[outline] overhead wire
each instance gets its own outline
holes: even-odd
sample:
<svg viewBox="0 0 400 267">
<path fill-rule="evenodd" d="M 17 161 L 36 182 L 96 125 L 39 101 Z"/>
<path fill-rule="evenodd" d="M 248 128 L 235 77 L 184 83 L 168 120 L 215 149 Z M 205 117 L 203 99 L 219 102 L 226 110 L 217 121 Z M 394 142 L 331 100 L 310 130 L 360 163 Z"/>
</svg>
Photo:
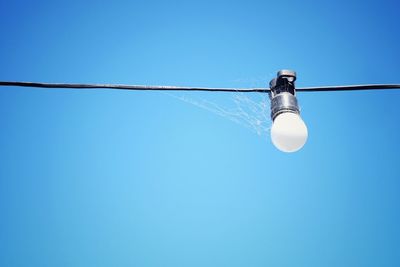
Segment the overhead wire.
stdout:
<svg viewBox="0 0 400 267">
<path fill-rule="evenodd" d="M 9 81 L 0 81 L 0 86 L 28 87 L 35 88 L 69 89 L 107 89 L 126 90 L 149 91 L 198 91 L 221 92 L 246 92 L 248 93 L 253 92 L 266 93 L 271 90 L 268 88 L 223 88 L 201 87 L 192 87 L 170 86 L 135 85 L 115 84 L 97 84 L 75 83 L 53 83 L 31 82 Z M 302 87 L 296 88 L 296 92 L 322 92 L 345 91 L 377 90 L 400 89 L 400 84 L 360 84 L 358 85 L 326 86 L 312 87 Z"/>
<path fill-rule="evenodd" d="M 48 83 L 26 82 L 14 82 L 0 81 L 0 86 L 9 86 L 26 87 L 64 89 L 111 89 L 130 90 L 153 91 L 203 91 L 226 92 L 268 92 L 270 89 L 262 88 L 217 88 L 195 87 L 164 86 L 138 85 L 111 84 L 83 84 L 61 83 Z"/>
<path fill-rule="evenodd" d="M 297 93 L 298 92 L 314 92 L 345 91 L 350 91 L 371 90 L 381 90 L 400 89 L 400 84 L 362 84 L 358 85 L 354 85 L 332 86 L 310 87 L 306 87 L 296 88 Z"/>
</svg>

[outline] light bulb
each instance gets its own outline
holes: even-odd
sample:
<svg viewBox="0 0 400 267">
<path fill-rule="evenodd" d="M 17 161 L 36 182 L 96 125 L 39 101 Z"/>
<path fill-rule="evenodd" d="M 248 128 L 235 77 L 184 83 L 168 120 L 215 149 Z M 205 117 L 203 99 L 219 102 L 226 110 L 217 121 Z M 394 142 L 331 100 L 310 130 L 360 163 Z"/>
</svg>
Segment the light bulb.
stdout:
<svg viewBox="0 0 400 267">
<path fill-rule="evenodd" d="M 297 113 L 289 112 L 285 112 L 278 115 L 274 120 L 271 130 L 271 139 L 276 148 L 284 152 L 288 152 L 288 153 L 297 151 L 303 147 L 307 140 L 308 135 L 308 131 L 306 126 L 304 122 L 301 118 Z"/>
</svg>

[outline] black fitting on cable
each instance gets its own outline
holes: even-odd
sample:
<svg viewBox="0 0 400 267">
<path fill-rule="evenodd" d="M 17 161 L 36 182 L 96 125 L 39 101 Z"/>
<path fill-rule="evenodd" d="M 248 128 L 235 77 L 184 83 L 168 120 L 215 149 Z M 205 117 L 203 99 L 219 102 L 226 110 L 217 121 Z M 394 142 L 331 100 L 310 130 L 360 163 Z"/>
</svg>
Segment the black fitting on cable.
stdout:
<svg viewBox="0 0 400 267">
<path fill-rule="evenodd" d="M 280 70 L 277 74 L 277 78 L 272 79 L 270 82 L 271 97 L 273 98 L 274 96 L 283 92 L 288 92 L 294 95 L 295 95 L 295 90 L 296 72 L 289 70 Z"/>
</svg>

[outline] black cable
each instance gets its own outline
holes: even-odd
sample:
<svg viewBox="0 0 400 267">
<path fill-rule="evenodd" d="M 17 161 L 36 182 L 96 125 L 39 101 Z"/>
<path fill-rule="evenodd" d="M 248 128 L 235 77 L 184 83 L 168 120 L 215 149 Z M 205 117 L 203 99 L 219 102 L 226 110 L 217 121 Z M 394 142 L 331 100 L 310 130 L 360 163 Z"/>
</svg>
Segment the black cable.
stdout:
<svg viewBox="0 0 400 267">
<path fill-rule="evenodd" d="M 400 84 L 368 84 L 364 85 L 355 85 L 335 86 L 330 86 L 314 87 L 310 87 L 296 88 L 296 91 L 301 92 L 314 92 L 335 91 L 351 91 L 368 90 L 385 89 L 383 90 L 392 89 L 400 89 Z"/>
<path fill-rule="evenodd" d="M 157 86 L 135 85 L 107 84 L 80 84 L 58 83 L 44 83 L 22 82 L 10 82 L 0 81 L 0 86 L 11 86 L 28 87 L 45 88 L 80 89 L 113 89 L 132 90 L 155 91 L 205 91 L 228 92 L 267 92 L 270 90 L 266 88 L 215 88 L 193 87 L 188 87 L 166 86 Z"/>
<path fill-rule="evenodd" d="M 202 91 L 225 92 L 258 92 L 265 93 L 271 90 L 268 88 L 216 88 L 194 87 L 163 86 L 128 85 L 114 84 L 81 84 L 59 83 L 46 83 L 24 82 L 18 82 L 0 81 L 0 86 L 14 86 L 23 87 L 46 88 L 73 89 L 114 89 L 131 90 L 154 91 Z M 341 91 L 355 91 L 364 90 L 387 89 L 400 89 L 400 84 L 369 84 L 365 85 L 355 85 L 333 86 L 311 87 L 306 87 L 296 88 L 296 92 L 318 92 Z"/>
</svg>

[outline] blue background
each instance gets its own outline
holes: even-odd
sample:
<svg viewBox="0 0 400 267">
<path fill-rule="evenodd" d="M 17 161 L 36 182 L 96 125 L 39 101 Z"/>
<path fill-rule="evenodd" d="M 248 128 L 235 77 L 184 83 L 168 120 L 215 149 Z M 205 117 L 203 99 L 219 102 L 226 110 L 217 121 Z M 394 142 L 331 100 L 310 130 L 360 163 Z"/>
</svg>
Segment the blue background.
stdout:
<svg viewBox="0 0 400 267">
<path fill-rule="evenodd" d="M 3 87 L 0 91 L 0 266 L 338 266 L 400 266 L 400 242 L 399 106 L 400 91 L 384 91 L 317 93 L 298 93 L 303 117 L 309 128 L 309 141 L 299 153 L 285 154 L 275 149 L 267 136 L 259 137 L 247 129 L 221 117 L 158 92 L 51 90 Z M 56 82 L 82 82 L 235 87 L 252 85 L 250 81 L 265 76 L 265 86 L 280 68 L 292 68 L 298 72 L 297 86 L 335 85 L 365 83 L 399 83 L 400 58 L 398 4 L 394 1 L 180 1 L 17 1 L 1 0 L 0 5 L 0 80 Z M 202 93 L 187 93 L 193 98 Z M 213 97 L 208 92 L 201 97 Z"/>
</svg>

